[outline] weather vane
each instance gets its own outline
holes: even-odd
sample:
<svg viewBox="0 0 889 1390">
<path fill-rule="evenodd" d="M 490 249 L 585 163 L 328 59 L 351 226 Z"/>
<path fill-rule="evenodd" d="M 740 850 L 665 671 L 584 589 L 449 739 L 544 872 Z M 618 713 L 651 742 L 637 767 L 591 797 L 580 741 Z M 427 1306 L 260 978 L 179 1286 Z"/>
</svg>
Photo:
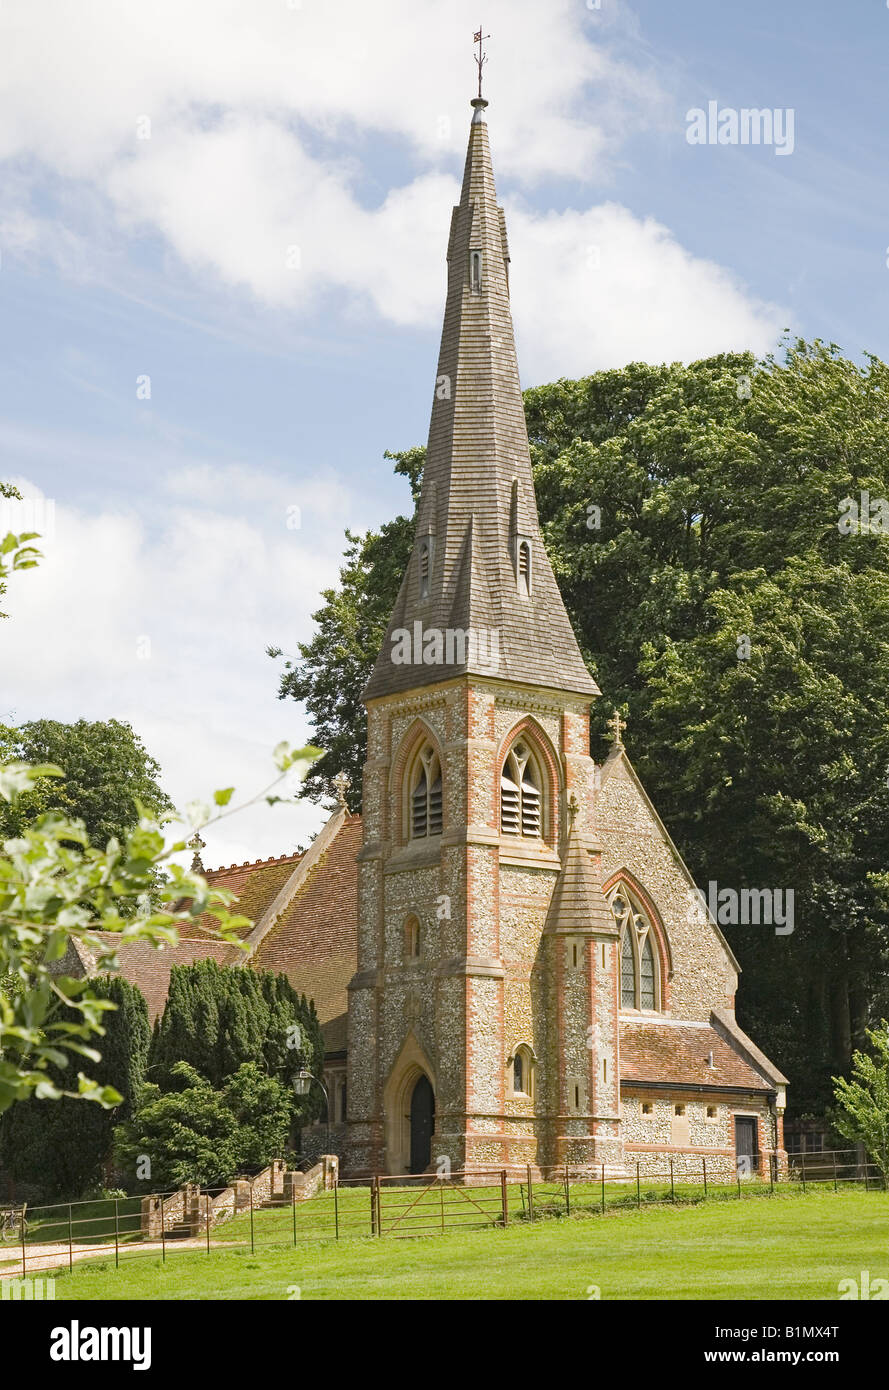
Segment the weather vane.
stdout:
<svg viewBox="0 0 889 1390">
<path fill-rule="evenodd" d="M 478 68 L 478 99 L 482 100 L 482 71 L 484 64 L 488 61 L 483 49 L 483 42 L 491 34 L 483 35 L 483 26 L 480 24 L 479 30 L 474 35 L 474 41 L 478 46 L 478 55 L 475 60 Z"/>
</svg>

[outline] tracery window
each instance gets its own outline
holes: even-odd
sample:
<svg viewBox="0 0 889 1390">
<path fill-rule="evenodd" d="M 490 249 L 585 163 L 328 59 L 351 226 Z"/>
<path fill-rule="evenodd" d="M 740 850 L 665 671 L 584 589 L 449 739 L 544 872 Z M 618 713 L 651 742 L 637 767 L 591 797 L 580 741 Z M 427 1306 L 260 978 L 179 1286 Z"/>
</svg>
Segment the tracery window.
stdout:
<svg viewBox="0 0 889 1390">
<path fill-rule="evenodd" d="M 643 906 L 624 884 L 619 884 L 611 898 L 611 908 L 620 929 L 620 997 L 622 1009 L 654 1010 L 659 1007 L 659 972 L 657 968 L 657 944 L 650 920 Z"/>
<path fill-rule="evenodd" d="M 501 833 L 514 836 L 538 838 L 542 835 L 542 776 L 529 746 L 525 741 L 519 740 L 509 752 L 501 774 L 500 805 Z"/>
<path fill-rule="evenodd" d="M 442 831 L 442 779 L 440 761 L 431 745 L 425 745 L 414 763 L 411 783 L 410 810 L 411 838 L 416 839 L 440 835 Z"/>
</svg>

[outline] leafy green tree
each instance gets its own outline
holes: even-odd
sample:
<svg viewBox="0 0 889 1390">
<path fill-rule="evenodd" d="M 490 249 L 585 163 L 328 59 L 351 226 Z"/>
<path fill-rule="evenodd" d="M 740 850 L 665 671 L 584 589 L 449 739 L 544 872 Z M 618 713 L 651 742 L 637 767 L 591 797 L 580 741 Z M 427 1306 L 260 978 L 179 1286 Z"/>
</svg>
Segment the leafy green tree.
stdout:
<svg viewBox="0 0 889 1390">
<path fill-rule="evenodd" d="M 144 1086 L 132 1118 L 117 1129 L 115 1136 L 115 1159 L 121 1173 L 138 1174 L 146 1156 L 151 1162 L 151 1172 L 137 1185 L 152 1191 L 173 1189 L 188 1181 L 205 1186 L 223 1185 L 239 1172 L 258 1171 L 285 1153 L 293 1110 L 293 1099 L 284 1082 L 264 1074 L 256 1063 L 243 1063 L 220 1090 L 215 1088 L 185 1061 L 171 1067 L 168 1091 L 151 1084 Z"/>
<path fill-rule="evenodd" d="M 90 844 L 103 848 L 113 836 L 120 839 L 138 824 L 140 805 L 161 821 L 173 811 L 172 803 L 159 784 L 161 769 L 129 724 L 117 720 L 89 721 L 82 719 L 71 725 L 44 718 L 15 728 L 0 725 L 0 762 L 58 765 L 64 776 L 40 779 L 33 789 L 18 799 L 15 805 L 0 802 L 0 838 L 16 837 L 41 814 L 52 811 L 83 821 Z"/>
<path fill-rule="evenodd" d="M 78 1072 L 76 1088 L 63 1092 L 53 1078 L 53 1069 L 65 1068 L 71 1055 L 84 1056 L 93 1066 L 101 1060 L 93 1041 L 102 1035 L 102 1018 L 115 1004 L 92 993 L 91 982 L 66 973 L 66 961 L 76 942 L 93 952 L 99 970 L 118 971 L 117 940 L 145 939 L 154 945 L 176 944 L 178 927 L 209 915 L 217 921 L 221 938 L 238 944 L 238 932 L 250 920 L 229 913 L 230 893 L 210 887 L 201 875 L 182 869 L 174 857 L 187 849 L 185 839 L 166 844 L 160 825 L 141 807 L 139 824 L 121 842 L 113 837 L 103 849 L 90 844 L 84 824 L 52 813 L 39 816 L 20 836 L 0 844 L 0 981 L 8 982 L 0 989 L 0 1113 L 32 1095 L 45 1100 L 58 1100 L 64 1093 L 112 1106 L 121 1103 L 121 1093 Z M 15 762 L 0 765 L 0 800 L 14 807 L 45 777 L 62 774 L 50 765 L 32 767 Z M 190 830 L 203 828 L 240 808 L 230 806 L 232 787 L 215 792 L 216 811 L 198 802 L 188 808 Z M 294 770 L 303 771 L 318 753 L 313 748 L 293 752 L 283 743 L 274 752 L 279 775 L 268 792 Z M 71 1008 L 79 1020 L 71 1023 L 62 1013 Z M 158 869 L 165 875 L 158 886 Z"/>
<path fill-rule="evenodd" d="M 32 1098 L 10 1108 L 0 1118 L 0 1165 L 15 1181 L 39 1185 L 46 1200 L 79 1197 L 101 1175 L 101 1169 L 110 1152 L 114 1125 L 129 1117 L 133 1100 L 144 1083 L 150 1033 L 147 1004 L 139 989 L 120 976 L 103 976 L 90 981 L 93 997 L 110 1001 L 115 1007 L 105 1013 L 100 1059 L 92 1070 L 97 1084 L 115 1089 L 123 1099 L 113 1110 L 97 1105 L 86 1105 L 65 1095 L 55 1103 Z M 52 1071 L 56 1086 L 65 1093 L 77 1089 L 76 1065 L 70 1060 L 66 1067 Z M 79 1021 L 74 1009 L 63 1009 L 59 1015 L 71 1025 Z"/>
<path fill-rule="evenodd" d="M 854 1142 L 862 1144 L 885 1177 L 889 1176 L 889 1025 L 883 1018 L 879 1028 L 866 1032 L 874 1051 L 875 1057 L 856 1050 L 852 1060 L 852 1079 L 833 1077 L 836 1088 L 835 1095 L 839 1107 L 834 1117 L 834 1122 L 840 1133 Z"/>
<path fill-rule="evenodd" d="M 781 937 L 755 926 L 724 928 L 745 972 L 738 1015 L 790 1077 L 793 1109 L 819 1112 L 829 1101 L 831 1072 L 845 1071 L 867 1025 L 889 1009 L 889 829 L 888 532 L 879 520 L 843 528 L 848 501 L 889 498 L 889 367 L 872 356 L 859 366 L 830 344 L 789 342 L 783 360 L 725 353 L 694 364 L 638 365 L 532 389 L 524 396 L 542 534 L 582 651 L 604 694 L 591 711 L 592 753 L 602 758 L 609 714 L 617 706 L 629 709 L 628 751 L 699 883 L 795 890 L 795 931 Z M 357 807 L 366 731 L 360 692 L 373 666 L 410 552 L 413 525 L 401 517 L 389 529 L 350 539 L 340 587 L 326 594 L 316 634 L 284 676 L 278 693 L 302 700 L 325 733 L 324 777 L 347 770 Z M 422 449 L 396 458 L 417 496 Z"/>
<path fill-rule="evenodd" d="M 323 1066 L 324 1042 L 314 1005 L 296 992 L 285 974 L 237 966 L 221 966 L 211 959 L 172 968 L 168 997 L 149 1050 L 149 1078 L 165 1090 L 178 1064 L 184 1061 L 218 1090 L 245 1064 L 252 1064 L 290 1089 L 295 1073 L 304 1068 L 319 1077 Z M 293 1113 L 303 1124 L 313 1119 L 321 1107 L 320 1092 L 314 1087 L 311 1094 L 294 1105 Z"/>
<path fill-rule="evenodd" d="M 255 1063 L 243 1063 L 229 1079 L 224 1091 L 225 1102 L 237 1121 L 238 1167 L 248 1171 L 259 1171 L 274 1159 L 282 1157 L 288 1142 L 294 1110 L 294 1094 L 280 1079 L 268 1075 Z"/>
<path fill-rule="evenodd" d="M 144 1187 L 153 1191 L 174 1189 L 187 1182 L 195 1182 L 205 1187 L 223 1185 L 237 1172 L 239 1164 L 238 1123 L 222 1092 L 217 1091 L 187 1063 L 177 1063 L 170 1081 L 176 1088 L 162 1093 L 158 1086 L 149 1084 L 144 1087 L 131 1120 L 121 1125 L 115 1132 L 115 1165 L 121 1173 L 132 1175 L 129 1185 L 136 1188 L 136 1174 L 142 1172 L 145 1158 L 150 1160 L 150 1176 L 145 1176 Z"/>
</svg>

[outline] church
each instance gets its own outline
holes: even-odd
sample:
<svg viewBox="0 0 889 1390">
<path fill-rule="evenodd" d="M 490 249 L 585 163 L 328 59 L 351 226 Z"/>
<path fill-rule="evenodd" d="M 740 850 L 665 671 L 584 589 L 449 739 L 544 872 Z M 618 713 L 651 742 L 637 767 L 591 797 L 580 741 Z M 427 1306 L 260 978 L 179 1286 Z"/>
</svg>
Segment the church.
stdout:
<svg viewBox="0 0 889 1390">
<path fill-rule="evenodd" d="M 283 971 L 316 1002 L 326 1039 L 331 1146 L 340 1153 L 343 1173 L 411 1174 L 521 1165 L 543 1173 L 562 1165 L 598 1165 L 615 1178 L 674 1160 L 707 1158 L 712 1171 L 761 1171 L 785 1160 L 782 1128 L 787 1081 L 734 1020 L 739 967 L 629 761 L 616 716 L 611 749 L 601 766 L 590 757 L 589 708 L 600 693 L 582 659 L 539 530 L 509 301 L 509 252 L 504 212 L 497 204 L 483 97 L 473 107 L 460 203 L 453 210 L 447 244 L 447 295 L 414 547 L 383 645 L 364 692 L 369 732 L 361 817 L 341 803 L 306 853 L 207 872 L 211 883 L 234 890 L 253 921 L 246 964 Z M 140 942 L 121 949 L 122 967 L 160 1010 L 171 963 L 209 955 L 231 962 L 232 950 L 198 931 L 161 957 Z"/>
</svg>

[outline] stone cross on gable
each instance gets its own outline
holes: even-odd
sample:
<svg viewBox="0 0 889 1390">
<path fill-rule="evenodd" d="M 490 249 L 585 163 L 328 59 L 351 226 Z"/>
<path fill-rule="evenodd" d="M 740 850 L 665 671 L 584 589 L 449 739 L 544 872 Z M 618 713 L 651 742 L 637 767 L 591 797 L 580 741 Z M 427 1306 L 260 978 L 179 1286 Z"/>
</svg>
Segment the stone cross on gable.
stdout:
<svg viewBox="0 0 889 1390">
<path fill-rule="evenodd" d="M 339 807 L 346 807 L 347 803 L 346 796 L 351 783 L 348 774 L 341 770 L 332 780 L 336 791 Z"/>
<path fill-rule="evenodd" d="M 615 710 L 611 718 L 608 722 L 608 726 L 612 733 L 614 745 L 623 745 L 622 734 L 627 725 L 625 720 L 622 719 L 618 710 Z"/>
<path fill-rule="evenodd" d="M 204 868 L 202 862 L 200 851 L 207 846 L 197 830 L 192 838 L 186 846 L 193 851 L 193 856 L 191 866 L 191 871 L 202 874 L 204 873 Z"/>
</svg>

